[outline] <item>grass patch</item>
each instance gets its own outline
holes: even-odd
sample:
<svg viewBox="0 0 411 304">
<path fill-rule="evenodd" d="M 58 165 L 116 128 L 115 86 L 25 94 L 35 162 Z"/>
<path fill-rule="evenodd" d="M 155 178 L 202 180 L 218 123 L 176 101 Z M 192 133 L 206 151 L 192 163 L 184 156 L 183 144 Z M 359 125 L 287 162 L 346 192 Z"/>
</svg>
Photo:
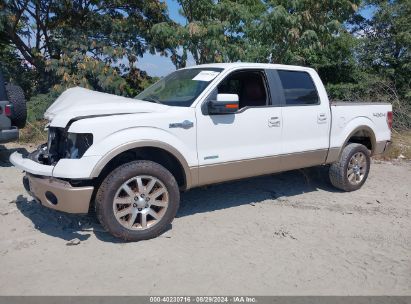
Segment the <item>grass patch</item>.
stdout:
<svg viewBox="0 0 411 304">
<path fill-rule="evenodd" d="M 47 131 L 44 130 L 45 126 L 47 122 L 44 120 L 40 120 L 42 121 L 34 121 L 30 122 L 28 121 L 26 125 L 23 129 L 20 129 L 20 133 L 18 143 L 25 144 L 41 144 L 47 142 Z"/>
<path fill-rule="evenodd" d="M 411 159 L 411 130 L 398 132 L 393 130 L 392 135 L 392 144 L 388 150 L 382 157 L 384 159 L 399 159 L 397 158 L 406 159 Z"/>
</svg>

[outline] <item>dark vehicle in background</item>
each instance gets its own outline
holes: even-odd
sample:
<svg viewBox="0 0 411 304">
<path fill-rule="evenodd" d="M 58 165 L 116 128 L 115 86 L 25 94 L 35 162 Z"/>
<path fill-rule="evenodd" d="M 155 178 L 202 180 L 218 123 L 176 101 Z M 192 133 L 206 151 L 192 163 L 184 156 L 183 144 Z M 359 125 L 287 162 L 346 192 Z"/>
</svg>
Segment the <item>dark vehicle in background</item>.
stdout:
<svg viewBox="0 0 411 304">
<path fill-rule="evenodd" d="M 9 83 L 5 83 L 3 75 L 0 70 L 0 143 L 4 143 L 9 142 L 15 140 L 19 138 L 19 130 L 25 126 L 26 122 L 27 115 L 26 102 L 22 88 L 20 86 Z"/>
</svg>

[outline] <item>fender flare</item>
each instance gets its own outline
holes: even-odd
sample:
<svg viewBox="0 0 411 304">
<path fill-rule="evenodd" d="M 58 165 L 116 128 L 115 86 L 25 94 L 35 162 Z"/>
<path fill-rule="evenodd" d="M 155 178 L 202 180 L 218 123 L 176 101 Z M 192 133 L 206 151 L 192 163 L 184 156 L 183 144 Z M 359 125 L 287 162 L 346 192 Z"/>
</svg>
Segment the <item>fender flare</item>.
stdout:
<svg viewBox="0 0 411 304">
<path fill-rule="evenodd" d="M 356 128 L 351 132 L 349 134 L 344 142 L 343 146 L 341 148 L 340 154 L 342 151 L 342 150 L 347 144 L 350 138 L 356 133 L 360 131 L 365 131 L 370 134 L 371 146 L 371 155 L 373 155 L 374 150 L 375 152 L 376 144 L 376 137 L 374 132 L 372 128 L 368 126 L 364 125 L 362 125 Z"/>
<path fill-rule="evenodd" d="M 330 150 L 327 157 L 326 163 L 331 163 L 336 161 L 339 159 L 344 148 L 347 144 L 350 138 L 356 133 L 360 131 L 365 131 L 369 134 L 370 134 L 371 145 L 372 147 L 371 151 L 371 155 L 373 155 L 377 145 L 375 134 L 372 128 L 366 125 L 360 125 L 353 130 L 349 133 L 341 147 L 337 149 L 330 149 Z"/>
<path fill-rule="evenodd" d="M 189 166 L 186 160 L 182 154 L 176 149 L 170 145 L 160 141 L 152 140 L 139 140 L 125 143 L 111 150 L 102 157 L 94 167 L 91 173 L 92 178 L 98 177 L 106 165 L 113 159 L 120 154 L 131 149 L 147 147 L 158 148 L 164 150 L 174 156 L 180 163 L 184 171 L 186 184 L 185 187 L 187 189 L 191 188 L 192 184 L 192 180 L 191 171 Z"/>
</svg>

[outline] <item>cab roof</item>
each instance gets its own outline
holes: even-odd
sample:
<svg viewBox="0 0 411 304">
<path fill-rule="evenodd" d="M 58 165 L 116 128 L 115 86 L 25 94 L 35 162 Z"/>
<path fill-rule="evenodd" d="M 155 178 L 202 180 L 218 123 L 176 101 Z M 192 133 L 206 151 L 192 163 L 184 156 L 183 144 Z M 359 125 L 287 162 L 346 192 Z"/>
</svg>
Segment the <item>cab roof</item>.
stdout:
<svg viewBox="0 0 411 304">
<path fill-rule="evenodd" d="M 186 69 L 195 68 L 221 68 L 227 70 L 225 69 L 244 68 L 250 68 L 267 69 L 271 68 L 272 69 L 293 70 L 298 71 L 309 71 L 309 70 L 313 71 L 313 69 L 308 67 L 299 66 L 291 65 L 273 64 L 261 63 L 237 62 L 234 62 L 236 63 L 216 63 L 204 64 L 187 67 L 186 68 Z"/>
</svg>

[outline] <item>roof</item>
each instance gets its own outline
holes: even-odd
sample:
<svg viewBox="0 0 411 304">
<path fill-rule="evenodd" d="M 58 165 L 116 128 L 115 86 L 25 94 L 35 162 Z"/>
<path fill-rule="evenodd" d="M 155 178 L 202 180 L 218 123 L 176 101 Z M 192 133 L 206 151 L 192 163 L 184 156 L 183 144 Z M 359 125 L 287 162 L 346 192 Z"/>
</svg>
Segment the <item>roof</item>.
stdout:
<svg viewBox="0 0 411 304">
<path fill-rule="evenodd" d="M 217 63 L 205 64 L 187 67 L 187 69 L 190 68 L 200 67 L 203 68 L 221 68 L 225 69 L 240 68 L 256 68 L 265 69 L 269 68 L 274 69 L 293 70 L 297 70 L 301 71 L 302 70 L 312 70 L 312 68 L 300 66 L 276 64 L 258 63 L 240 62 L 237 62 L 233 63 Z"/>
</svg>

